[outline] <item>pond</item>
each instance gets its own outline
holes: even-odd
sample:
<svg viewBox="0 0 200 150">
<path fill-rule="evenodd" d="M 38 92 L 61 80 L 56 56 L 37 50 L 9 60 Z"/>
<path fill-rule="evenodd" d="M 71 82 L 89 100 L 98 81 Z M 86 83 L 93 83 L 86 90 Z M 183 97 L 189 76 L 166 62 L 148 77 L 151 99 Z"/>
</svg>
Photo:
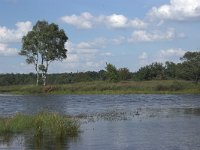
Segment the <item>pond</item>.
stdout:
<svg viewBox="0 0 200 150">
<path fill-rule="evenodd" d="M 113 150 L 154 150 L 158 149 L 167 150 L 191 150 L 189 149 L 200 150 L 200 95 L 181 95 L 137 94 L 131 94 L 129 95 L 43 95 L 38 96 L 28 95 L 24 96 L 16 95 L 0 95 L 0 116 L 2 117 L 11 116 L 16 113 L 21 112 L 28 114 L 32 114 L 46 110 L 63 114 L 68 114 L 80 118 L 81 125 L 80 128 L 81 132 L 77 137 L 65 139 L 60 141 L 51 141 L 51 137 L 46 138 L 45 141 L 38 141 L 33 139 L 33 137 L 27 134 L 2 137 L 0 137 L 0 149 L 40 149 L 85 150 L 100 150 L 104 149 Z"/>
</svg>

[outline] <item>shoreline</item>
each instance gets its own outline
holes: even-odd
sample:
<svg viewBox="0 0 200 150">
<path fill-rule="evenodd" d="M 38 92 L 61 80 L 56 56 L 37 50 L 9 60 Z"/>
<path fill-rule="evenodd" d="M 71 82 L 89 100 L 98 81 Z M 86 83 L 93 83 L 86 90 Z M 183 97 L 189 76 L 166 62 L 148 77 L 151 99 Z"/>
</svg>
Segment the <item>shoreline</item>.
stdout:
<svg viewBox="0 0 200 150">
<path fill-rule="evenodd" d="M 154 80 L 152 81 L 125 81 L 114 83 L 103 81 L 99 81 L 83 82 L 67 84 L 59 85 L 35 86 L 37 85 L 20 85 L 4 86 L 0 86 L 0 94 L 10 94 L 23 95 L 27 95 L 32 94 L 30 95 L 51 94 L 200 94 L 200 85 L 192 83 L 192 82 L 180 80 Z"/>
</svg>

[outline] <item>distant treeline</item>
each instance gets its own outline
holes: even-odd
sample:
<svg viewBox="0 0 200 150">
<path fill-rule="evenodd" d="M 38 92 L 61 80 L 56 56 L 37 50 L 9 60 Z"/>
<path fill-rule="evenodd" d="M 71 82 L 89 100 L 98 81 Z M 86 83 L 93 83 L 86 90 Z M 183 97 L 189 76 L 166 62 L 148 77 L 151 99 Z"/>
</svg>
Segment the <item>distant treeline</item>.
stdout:
<svg viewBox="0 0 200 150">
<path fill-rule="evenodd" d="M 72 73 L 48 74 L 46 79 L 48 84 L 63 84 L 80 82 L 99 81 L 104 81 L 115 82 L 131 80 L 135 81 L 152 80 L 157 80 L 180 79 L 193 81 L 197 84 L 200 78 L 200 52 L 186 52 L 183 57 L 180 58 L 182 62 L 180 63 L 176 63 L 167 61 L 163 64 L 158 62 L 153 63 L 140 68 L 137 72 L 130 72 L 128 68 L 117 68 L 110 63 L 106 64 L 105 70 L 101 70 L 97 72 L 93 71 L 82 72 Z M 36 84 L 36 80 L 37 76 L 35 73 L 23 74 L 16 74 L 10 73 L 12 74 L 0 74 L 0 86 L 9 85 L 19 85 L 32 84 Z M 38 82 L 42 85 L 42 80 Z M 39 74 L 40 76 L 43 74 Z"/>
<path fill-rule="evenodd" d="M 181 63 L 176 64 L 172 62 L 167 62 L 164 64 L 156 62 L 149 65 L 142 67 L 136 72 L 130 72 L 128 68 L 121 68 L 117 69 L 114 65 L 108 63 L 105 69 L 106 70 L 101 70 L 97 72 L 95 71 L 80 72 L 72 73 L 66 73 L 48 74 L 47 77 L 47 83 L 50 84 L 64 84 L 81 82 L 100 81 L 107 81 L 111 82 L 126 81 L 130 80 L 134 81 L 153 80 L 157 80 L 180 79 L 187 80 L 196 81 L 196 77 L 195 74 L 190 71 L 193 68 L 185 66 Z M 32 73 L 26 74 L 15 74 L 12 73 L 8 74 L 0 74 L 0 86 L 11 85 L 19 85 L 36 84 L 36 74 Z M 42 81 L 39 82 L 42 83 Z"/>
<path fill-rule="evenodd" d="M 48 74 L 47 77 L 47 83 L 50 84 L 63 84 L 79 82 L 85 82 L 99 80 L 106 80 L 105 73 L 105 72 L 106 71 L 102 70 L 98 72 L 92 71 L 85 72 L 69 73 L 62 73 Z M 0 74 L 0 86 L 9 85 L 21 85 L 36 84 L 36 73 L 22 74 L 16 73 L 18 74 L 9 73 L 5 74 Z M 42 83 L 42 81 L 38 81 L 40 82 L 41 85 Z"/>
</svg>

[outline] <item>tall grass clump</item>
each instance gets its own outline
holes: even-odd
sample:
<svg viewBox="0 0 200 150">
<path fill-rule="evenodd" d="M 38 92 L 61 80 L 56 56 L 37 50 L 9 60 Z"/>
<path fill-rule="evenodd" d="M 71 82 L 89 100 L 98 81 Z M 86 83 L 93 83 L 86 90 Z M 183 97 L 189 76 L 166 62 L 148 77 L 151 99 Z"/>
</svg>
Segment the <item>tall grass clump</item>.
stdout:
<svg viewBox="0 0 200 150">
<path fill-rule="evenodd" d="M 79 125 L 77 121 L 71 117 L 61 115 L 57 113 L 41 112 L 40 113 L 33 115 L 26 115 L 18 113 L 12 117 L 6 118 L 1 118 L 0 121 L 0 133 L 1 135 L 9 133 L 14 133 L 12 134 L 19 133 L 25 133 L 29 132 L 35 136 L 35 137 L 39 137 L 41 138 L 45 137 L 49 137 L 57 139 L 64 138 L 69 136 L 72 137 L 78 135 Z"/>
</svg>

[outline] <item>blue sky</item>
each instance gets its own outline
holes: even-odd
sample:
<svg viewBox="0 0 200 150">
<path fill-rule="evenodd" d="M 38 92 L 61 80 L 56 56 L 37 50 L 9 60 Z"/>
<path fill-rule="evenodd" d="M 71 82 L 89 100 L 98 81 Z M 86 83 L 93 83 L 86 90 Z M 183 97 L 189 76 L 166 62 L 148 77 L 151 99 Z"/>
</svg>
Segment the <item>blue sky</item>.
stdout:
<svg viewBox="0 0 200 150">
<path fill-rule="evenodd" d="M 106 62 L 114 64 L 118 68 L 127 67 L 132 71 L 137 71 L 140 67 L 156 61 L 162 62 L 169 61 L 179 62 L 179 58 L 187 51 L 199 51 L 200 47 L 200 0 L 161 0 L 157 1 L 153 0 L 125 0 L 121 1 L 111 0 L 102 0 L 100 1 L 88 0 L 15 0 L 0 0 L 0 73 L 23 73 L 34 72 L 34 66 L 25 64 L 25 58 L 17 54 L 21 47 L 21 38 L 31 30 L 33 25 L 39 20 L 44 20 L 58 24 L 60 28 L 64 29 L 70 40 L 65 44 L 68 51 L 68 58 L 62 62 L 55 62 L 50 65 L 49 72 L 64 72 L 89 71 L 97 71 L 105 68 Z"/>
</svg>

